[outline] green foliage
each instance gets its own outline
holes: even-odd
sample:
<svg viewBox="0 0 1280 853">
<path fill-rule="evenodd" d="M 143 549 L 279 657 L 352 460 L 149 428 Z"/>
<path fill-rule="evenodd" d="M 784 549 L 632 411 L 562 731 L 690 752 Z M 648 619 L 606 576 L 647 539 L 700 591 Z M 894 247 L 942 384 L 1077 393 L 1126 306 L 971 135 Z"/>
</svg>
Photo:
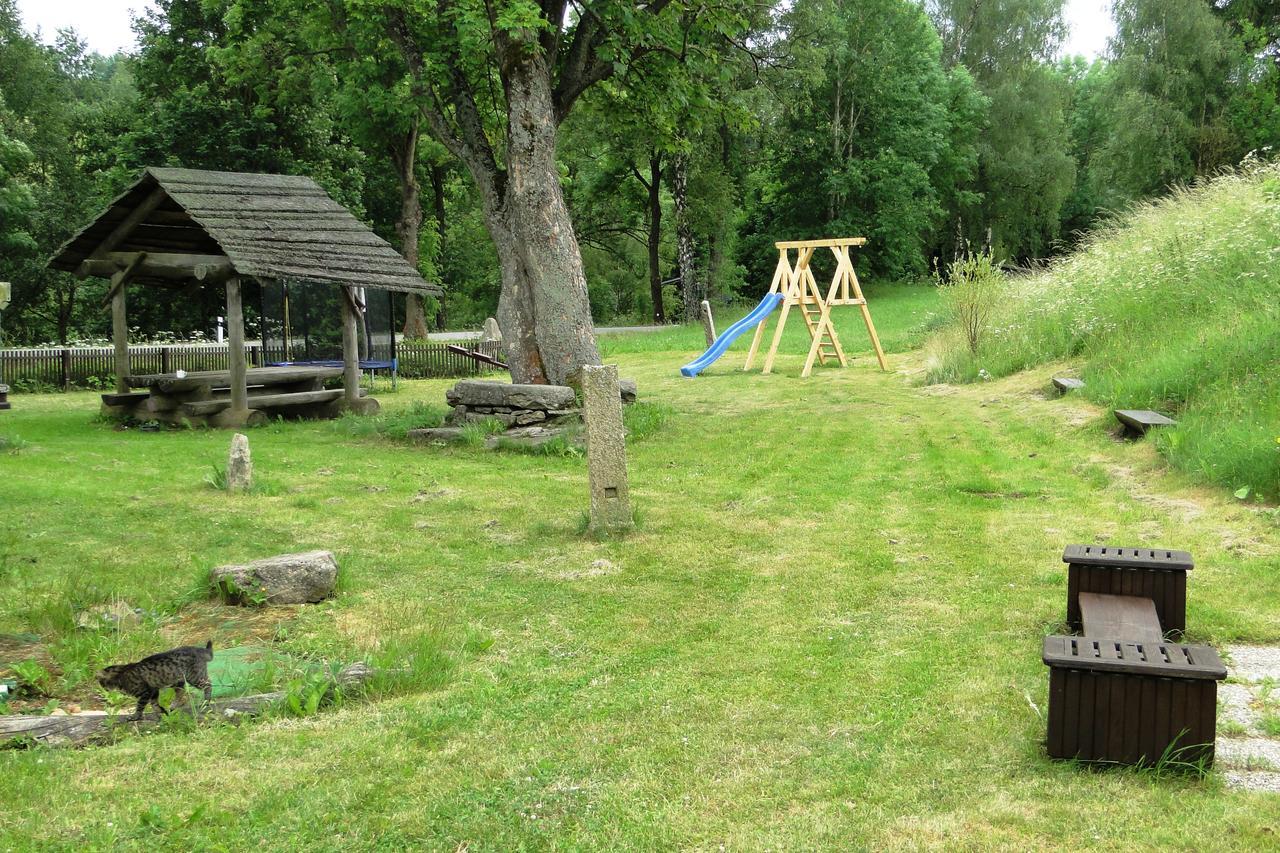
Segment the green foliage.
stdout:
<svg viewBox="0 0 1280 853">
<path fill-rule="evenodd" d="M 342 691 L 333 673 L 323 669 L 313 669 L 304 676 L 292 679 L 285 685 L 283 703 L 284 708 L 293 716 L 298 717 L 314 716 L 322 707 L 339 707 L 342 702 Z"/>
<path fill-rule="evenodd" d="M 1165 410 L 1175 415 L 1178 426 L 1158 433 L 1153 440 L 1170 461 L 1198 478 L 1273 500 L 1280 496 L 1280 337 L 1275 333 L 1280 319 L 1274 295 L 1279 284 L 1274 258 L 1280 250 L 1280 201 L 1267 189 L 1276 179 L 1280 166 L 1251 167 L 1137 207 L 1087 238 L 1079 251 L 1009 285 L 994 318 L 992 332 L 972 352 L 958 326 L 945 330 L 934 343 L 939 356 L 929 375 L 932 381 L 970 381 L 983 374 L 999 376 L 1060 359 L 1081 358 L 1087 396 L 1110 407 Z"/>
<path fill-rule="evenodd" d="M 19 435 L 15 434 L 0 434 L 0 453 L 16 454 L 19 453 L 29 446 L 29 443 Z"/>
<path fill-rule="evenodd" d="M 946 280 L 939 280 L 938 285 L 941 290 L 943 306 L 952 324 L 959 328 L 971 355 L 977 356 L 980 347 L 989 330 L 990 321 L 1003 293 L 1004 276 L 989 254 L 977 254 L 954 262 L 949 268 Z"/>
<path fill-rule="evenodd" d="M 18 680 L 18 689 L 19 693 L 32 696 L 46 696 L 52 688 L 52 676 L 44 666 L 32 659 L 27 659 L 12 664 L 10 668 Z"/>
<path fill-rule="evenodd" d="M 227 475 L 227 469 L 225 464 L 215 462 L 210 465 L 210 472 L 205 475 L 205 482 L 212 488 L 217 491 L 227 491 L 229 487 Z"/>
</svg>

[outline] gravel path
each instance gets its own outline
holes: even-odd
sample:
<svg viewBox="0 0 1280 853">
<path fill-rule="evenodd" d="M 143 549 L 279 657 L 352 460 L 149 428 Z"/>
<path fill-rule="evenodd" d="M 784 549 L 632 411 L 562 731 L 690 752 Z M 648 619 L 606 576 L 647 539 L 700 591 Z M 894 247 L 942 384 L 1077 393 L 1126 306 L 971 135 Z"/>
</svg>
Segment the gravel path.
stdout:
<svg viewBox="0 0 1280 853">
<path fill-rule="evenodd" d="M 1226 647 L 1229 682 L 1219 687 L 1219 722 L 1233 724 L 1225 732 L 1220 730 L 1215 748 L 1215 758 L 1229 787 L 1251 791 L 1280 792 L 1280 737 L 1266 732 L 1263 727 L 1264 718 L 1280 719 L 1280 647 L 1242 646 Z"/>
</svg>

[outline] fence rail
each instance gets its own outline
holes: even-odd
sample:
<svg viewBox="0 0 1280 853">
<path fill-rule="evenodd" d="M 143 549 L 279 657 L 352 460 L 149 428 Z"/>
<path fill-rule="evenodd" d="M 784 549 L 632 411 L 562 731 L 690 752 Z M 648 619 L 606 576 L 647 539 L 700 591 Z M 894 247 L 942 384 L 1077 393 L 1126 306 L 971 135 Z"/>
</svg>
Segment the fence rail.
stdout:
<svg viewBox="0 0 1280 853">
<path fill-rule="evenodd" d="M 14 391 L 51 387 L 103 387 L 114 383 L 114 350 L 110 347 L 73 347 L 65 348 L 0 349 L 0 383 L 11 385 Z M 136 375 L 185 371 L 228 369 L 229 346 L 214 344 L 173 344 L 169 345 L 135 345 L 129 347 L 131 373 Z M 492 368 L 460 354 L 449 352 L 445 343 L 422 342 L 397 342 L 395 350 L 400 376 L 410 378 L 442 378 L 471 376 L 489 372 Z M 282 348 L 247 345 L 246 357 L 251 365 L 258 366 L 288 360 Z M 501 343 L 474 341 L 466 345 L 490 357 L 501 358 Z M 369 359 L 390 360 L 392 348 L 389 343 L 376 343 L 370 348 Z"/>
</svg>

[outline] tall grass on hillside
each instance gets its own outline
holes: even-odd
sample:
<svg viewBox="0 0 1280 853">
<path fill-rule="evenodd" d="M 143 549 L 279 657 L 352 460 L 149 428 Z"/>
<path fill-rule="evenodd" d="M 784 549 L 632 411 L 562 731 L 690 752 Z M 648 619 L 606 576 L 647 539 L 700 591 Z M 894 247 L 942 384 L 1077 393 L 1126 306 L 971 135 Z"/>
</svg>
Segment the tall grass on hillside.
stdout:
<svg viewBox="0 0 1280 853">
<path fill-rule="evenodd" d="M 1172 463 L 1202 479 L 1273 500 L 1280 496 L 1280 163 L 1252 163 L 1235 172 L 1177 190 L 1166 198 L 1134 207 L 1093 232 L 1078 251 L 1055 262 L 1043 271 L 1012 280 L 976 353 L 971 351 L 957 322 L 931 338 L 930 382 L 969 382 L 985 375 L 1003 376 L 1042 363 L 1080 357 L 1088 398 L 1112 407 L 1157 409 L 1173 413 L 1180 425 L 1157 435 L 1159 446 Z"/>
</svg>

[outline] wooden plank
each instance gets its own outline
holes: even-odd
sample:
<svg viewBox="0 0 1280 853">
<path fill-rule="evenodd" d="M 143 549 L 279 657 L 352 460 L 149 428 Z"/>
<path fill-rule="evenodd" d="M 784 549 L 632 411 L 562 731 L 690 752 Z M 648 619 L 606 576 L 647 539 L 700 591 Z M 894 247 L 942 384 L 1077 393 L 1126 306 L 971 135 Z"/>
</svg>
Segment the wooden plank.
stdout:
<svg viewBox="0 0 1280 853">
<path fill-rule="evenodd" d="M 866 244 L 868 238 L 860 237 L 834 238 L 811 240 L 774 242 L 777 249 L 803 249 L 826 248 L 844 246 L 861 246 Z"/>
<path fill-rule="evenodd" d="M 166 198 L 166 194 L 163 188 L 157 187 L 118 223 L 93 251 L 90 257 L 95 258 L 102 258 L 115 249 L 132 231 L 135 227 L 146 219 Z"/>
<path fill-rule="evenodd" d="M 1080 594 L 1080 605 L 1085 636 L 1137 642 L 1160 642 L 1164 637 L 1154 604 L 1150 599 L 1127 595 L 1111 595 L 1085 592 Z"/>
<path fill-rule="evenodd" d="M 1065 646 L 1051 642 L 1052 637 L 1047 637 L 1043 645 L 1042 659 L 1047 665 L 1094 671 L 1121 672 L 1165 678 L 1187 678 L 1220 680 L 1226 677 L 1226 669 L 1216 651 L 1209 646 L 1191 646 L 1168 642 L 1147 642 L 1122 644 L 1120 657 L 1113 659 L 1101 658 L 1092 652 L 1093 644 L 1099 641 L 1088 637 L 1073 637 Z"/>
<path fill-rule="evenodd" d="M 1063 757 L 1063 745 L 1065 706 L 1067 700 L 1066 685 L 1067 671 L 1059 668 L 1051 668 L 1048 698 L 1048 720 L 1047 751 L 1051 757 Z"/>
<path fill-rule="evenodd" d="M 1171 549 L 1146 547 L 1140 548 L 1073 544 L 1065 547 L 1062 559 L 1064 563 L 1075 565 L 1092 565 L 1112 567 L 1125 567 L 1173 570 L 1190 570 L 1195 566 L 1190 552 Z"/>
<path fill-rule="evenodd" d="M 344 398 L 344 389 L 326 389 L 325 390 L 256 395 L 247 398 L 246 408 L 261 410 L 313 405 L 331 402 Z M 232 401 L 224 398 L 183 403 L 180 408 L 184 414 L 195 417 L 207 416 L 221 412 L 233 406 Z"/>
</svg>

